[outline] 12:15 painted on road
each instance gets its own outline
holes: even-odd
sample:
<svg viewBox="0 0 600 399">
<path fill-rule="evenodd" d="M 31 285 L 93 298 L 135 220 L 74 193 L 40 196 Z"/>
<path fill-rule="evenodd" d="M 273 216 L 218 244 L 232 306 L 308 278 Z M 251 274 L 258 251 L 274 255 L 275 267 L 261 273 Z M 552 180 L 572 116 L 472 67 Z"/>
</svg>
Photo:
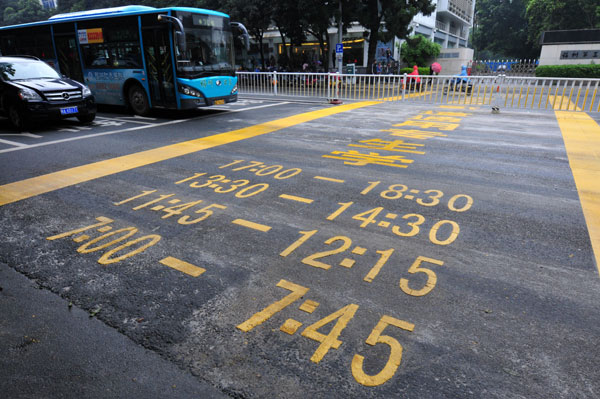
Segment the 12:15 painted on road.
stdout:
<svg viewBox="0 0 600 399">
<path fill-rule="evenodd" d="M 407 271 L 410 274 L 423 273 L 426 277 L 425 284 L 419 288 L 412 288 L 409 284 L 409 280 L 405 278 L 401 278 L 399 282 L 399 288 L 405 293 L 411 296 L 417 297 L 421 297 L 430 293 L 435 287 L 437 283 L 437 274 L 432 270 L 422 266 L 423 263 L 428 263 L 439 266 L 444 266 L 444 261 L 423 256 L 418 256 Z M 342 244 L 338 247 L 330 250 L 315 253 L 306 257 L 301 260 L 302 263 L 320 269 L 328 270 L 333 266 L 322 261 L 327 257 L 338 254 L 342 254 L 350 249 L 352 245 L 352 241 L 349 237 L 341 236 L 336 236 L 325 240 L 324 244 L 329 245 L 339 242 Z M 395 251 L 392 247 L 391 249 L 376 252 L 380 257 L 378 261 L 372 267 L 363 279 L 366 282 L 371 283 L 378 275 Z M 280 256 L 285 257 L 289 256 L 319 231 L 314 230 L 310 231 L 300 231 L 301 237 L 281 252 Z M 355 263 L 354 259 L 345 258 L 338 264 L 348 269 L 353 267 Z M 350 253 L 357 255 L 363 255 L 367 252 L 366 248 L 356 246 Z"/>
</svg>

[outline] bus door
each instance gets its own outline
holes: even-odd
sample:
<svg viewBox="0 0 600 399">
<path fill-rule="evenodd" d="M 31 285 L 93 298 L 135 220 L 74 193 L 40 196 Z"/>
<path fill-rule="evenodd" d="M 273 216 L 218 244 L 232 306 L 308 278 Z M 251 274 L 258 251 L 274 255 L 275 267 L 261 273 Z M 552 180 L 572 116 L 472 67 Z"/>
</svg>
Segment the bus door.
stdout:
<svg viewBox="0 0 600 399">
<path fill-rule="evenodd" d="M 60 71 L 62 74 L 80 82 L 83 82 L 83 75 L 75 34 L 55 34 L 54 38 Z"/>
<path fill-rule="evenodd" d="M 158 27 L 148 27 L 142 29 L 142 34 L 144 51 L 147 70 L 147 75 L 150 91 L 150 97 L 152 105 L 161 107 L 172 108 L 177 108 L 173 70 L 171 52 L 171 45 L 169 39 L 169 30 L 164 26 Z"/>
</svg>

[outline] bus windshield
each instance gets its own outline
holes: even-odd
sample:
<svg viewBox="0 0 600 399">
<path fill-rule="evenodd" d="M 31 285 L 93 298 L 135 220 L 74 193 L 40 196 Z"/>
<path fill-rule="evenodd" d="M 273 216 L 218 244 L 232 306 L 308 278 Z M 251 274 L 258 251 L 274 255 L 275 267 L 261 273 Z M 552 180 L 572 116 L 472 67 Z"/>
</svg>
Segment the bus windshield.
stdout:
<svg viewBox="0 0 600 399">
<path fill-rule="evenodd" d="M 192 79 L 209 76 L 226 75 L 234 76 L 234 61 L 233 38 L 228 18 L 218 16 L 198 14 L 187 12 L 177 11 L 176 16 L 182 21 L 185 31 L 186 49 L 185 54 L 177 54 L 177 75 L 183 78 Z"/>
</svg>

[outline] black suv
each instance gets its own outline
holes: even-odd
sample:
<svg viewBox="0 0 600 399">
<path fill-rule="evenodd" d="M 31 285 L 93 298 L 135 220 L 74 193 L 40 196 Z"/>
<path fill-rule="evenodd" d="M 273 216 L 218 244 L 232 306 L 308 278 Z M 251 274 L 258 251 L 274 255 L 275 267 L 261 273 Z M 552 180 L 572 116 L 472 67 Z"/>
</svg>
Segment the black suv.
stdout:
<svg viewBox="0 0 600 399">
<path fill-rule="evenodd" d="M 12 125 L 19 131 L 26 129 L 30 121 L 37 119 L 55 119 L 73 117 L 84 123 L 90 123 L 94 120 L 96 113 L 96 107 L 95 100 L 89 88 L 83 84 L 59 75 L 54 69 L 44 62 L 34 57 L 24 56 L 13 56 L 9 57 L 0 57 L 0 113 L 8 117 Z"/>
</svg>

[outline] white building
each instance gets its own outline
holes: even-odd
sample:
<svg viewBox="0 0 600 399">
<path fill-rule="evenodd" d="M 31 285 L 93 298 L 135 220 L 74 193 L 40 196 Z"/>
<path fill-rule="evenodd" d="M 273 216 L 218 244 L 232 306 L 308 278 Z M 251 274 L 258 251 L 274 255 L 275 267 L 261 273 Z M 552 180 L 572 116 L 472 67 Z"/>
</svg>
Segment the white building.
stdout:
<svg viewBox="0 0 600 399">
<path fill-rule="evenodd" d="M 589 64 L 595 64 L 600 63 L 600 29 L 582 29 L 579 30 L 547 31 L 543 33 L 541 40 L 542 46 L 539 65 L 566 65 Z"/>
<path fill-rule="evenodd" d="M 43 8 L 46 9 L 52 9 L 57 8 L 57 1 L 55 0 L 40 0 L 40 2 Z"/>
<path fill-rule="evenodd" d="M 467 48 L 469 33 L 473 25 L 475 0 L 433 0 L 436 5 L 436 10 L 429 16 L 417 15 L 410 24 L 413 29 L 413 34 L 420 34 L 441 45 L 443 50 L 437 60 L 442 66 L 442 73 L 454 74 L 460 72 L 461 65 L 465 65 L 473 58 L 473 50 Z M 344 52 L 344 64 L 353 63 L 365 70 L 368 62 L 368 41 L 363 37 L 364 27 L 352 22 L 343 38 Z M 266 62 L 277 60 L 283 52 L 280 35 L 278 30 L 274 29 L 264 34 L 264 46 Z M 316 39 L 308 37 L 307 42 L 293 48 L 294 55 L 303 59 L 310 65 L 315 65 L 318 61 L 321 50 Z M 386 53 L 391 52 L 396 60 L 401 59 L 400 46 L 402 41 L 396 39 L 387 43 L 378 43 L 376 55 L 377 61 L 387 61 Z M 335 48 L 334 44 L 338 42 L 338 32 L 337 27 L 332 27 L 328 30 L 330 47 L 328 60 L 330 69 L 335 67 Z M 251 55 L 256 67 L 259 62 L 259 54 L 255 45 L 255 50 Z"/>
<path fill-rule="evenodd" d="M 427 37 L 441 45 L 442 49 L 441 53 L 437 60 L 442 66 L 442 74 L 452 74 L 460 72 L 461 66 L 466 65 L 473 59 L 473 49 L 467 48 L 469 34 L 473 25 L 475 4 L 475 0 L 436 0 L 436 11 L 431 15 L 426 17 L 420 14 L 413 19 L 414 32 Z"/>
<path fill-rule="evenodd" d="M 415 33 L 421 34 L 430 38 L 444 48 L 462 48 L 467 47 L 468 36 L 473 23 L 475 0 L 436 0 L 436 10 L 431 16 L 424 16 L 420 13 L 414 18 L 412 23 L 415 28 Z"/>
</svg>

